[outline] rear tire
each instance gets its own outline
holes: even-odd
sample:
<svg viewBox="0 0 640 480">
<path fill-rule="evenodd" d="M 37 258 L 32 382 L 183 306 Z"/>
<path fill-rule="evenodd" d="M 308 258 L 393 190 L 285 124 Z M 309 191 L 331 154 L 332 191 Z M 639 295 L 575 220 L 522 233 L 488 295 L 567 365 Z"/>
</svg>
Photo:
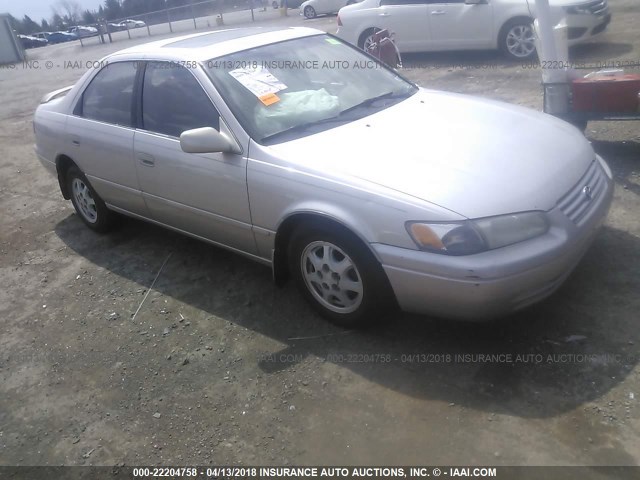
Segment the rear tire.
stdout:
<svg viewBox="0 0 640 480">
<path fill-rule="evenodd" d="M 116 218 L 115 213 L 110 211 L 106 206 L 104 202 L 95 191 L 83 173 L 75 166 L 71 166 L 66 173 L 67 188 L 70 195 L 72 203 L 80 219 L 91 229 L 100 233 L 104 233 L 108 231 L 113 227 Z"/>
<path fill-rule="evenodd" d="M 367 49 L 368 45 L 372 43 L 372 38 L 373 34 L 377 32 L 380 29 L 374 28 L 370 28 L 366 30 L 360 35 L 360 36 L 358 40 L 358 47 L 365 51 L 367 51 Z"/>
<path fill-rule="evenodd" d="M 288 250 L 289 270 L 303 296 L 321 315 L 336 325 L 347 328 L 351 328 L 374 324 L 386 316 L 393 304 L 393 296 L 385 273 L 371 252 L 353 235 L 328 226 L 324 228 L 306 224 L 301 226 L 293 233 Z"/>
<path fill-rule="evenodd" d="M 306 19 L 312 19 L 316 17 L 317 16 L 316 13 L 315 9 L 311 6 L 306 6 L 304 9 L 303 13 Z"/>
</svg>

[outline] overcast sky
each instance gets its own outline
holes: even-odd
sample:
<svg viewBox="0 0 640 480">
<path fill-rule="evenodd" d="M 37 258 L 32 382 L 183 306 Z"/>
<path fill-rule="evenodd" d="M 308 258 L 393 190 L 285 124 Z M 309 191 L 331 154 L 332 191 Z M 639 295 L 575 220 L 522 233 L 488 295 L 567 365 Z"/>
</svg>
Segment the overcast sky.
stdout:
<svg viewBox="0 0 640 480">
<path fill-rule="evenodd" d="M 0 13 L 9 13 L 18 18 L 22 18 L 25 14 L 30 16 L 35 21 L 40 23 L 43 17 L 49 21 L 53 14 L 51 6 L 57 6 L 58 0 L 0 0 Z M 76 0 L 83 10 L 88 9 L 97 9 L 102 4 L 104 0 Z M 59 7 L 59 11 L 63 10 Z"/>
</svg>

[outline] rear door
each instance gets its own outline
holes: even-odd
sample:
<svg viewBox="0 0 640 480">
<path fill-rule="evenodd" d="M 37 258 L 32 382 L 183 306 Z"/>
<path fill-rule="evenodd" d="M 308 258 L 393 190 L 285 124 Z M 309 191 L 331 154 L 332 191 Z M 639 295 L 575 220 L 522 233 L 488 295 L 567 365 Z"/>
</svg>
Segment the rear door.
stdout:
<svg viewBox="0 0 640 480">
<path fill-rule="evenodd" d="M 494 36 L 493 31 L 493 9 L 491 3 L 487 0 L 478 4 L 466 4 L 464 0 L 429 0 L 428 10 L 431 32 L 431 38 L 434 48 L 438 50 L 473 49 L 492 48 Z"/>
<path fill-rule="evenodd" d="M 134 62 L 118 62 L 109 64 L 98 72 L 86 88 L 75 106 L 73 114 L 67 119 L 67 138 L 69 154 L 87 176 L 91 184 L 103 200 L 108 204 L 142 216 L 148 215 L 139 187 L 133 154 L 134 126 L 133 110 L 134 104 L 134 92 L 138 71 Z"/>
<path fill-rule="evenodd" d="M 250 253 L 255 253 L 256 249 L 251 226 L 246 178 L 246 157 L 240 154 L 225 153 L 193 154 L 183 152 L 180 146 L 179 136 L 184 131 L 207 126 L 225 130 L 225 126 L 216 108 L 200 83 L 189 69 L 168 62 L 148 62 L 142 79 L 141 110 L 134 142 L 135 159 L 142 192 L 153 219 L 171 227 Z"/>
</svg>

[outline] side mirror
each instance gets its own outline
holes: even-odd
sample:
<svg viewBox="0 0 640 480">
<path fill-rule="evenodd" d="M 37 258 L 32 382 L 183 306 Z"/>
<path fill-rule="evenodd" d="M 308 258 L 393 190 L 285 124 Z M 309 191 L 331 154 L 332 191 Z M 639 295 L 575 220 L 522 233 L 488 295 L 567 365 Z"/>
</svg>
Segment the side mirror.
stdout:
<svg viewBox="0 0 640 480">
<path fill-rule="evenodd" d="M 228 152 L 237 153 L 238 149 L 229 138 L 215 129 L 210 127 L 204 127 L 185 131 L 180 136 L 180 144 L 183 151 L 187 153 L 217 153 Z"/>
<path fill-rule="evenodd" d="M 487 4 L 487 0 L 465 0 L 465 4 L 470 5 L 476 5 L 483 4 Z"/>
</svg>

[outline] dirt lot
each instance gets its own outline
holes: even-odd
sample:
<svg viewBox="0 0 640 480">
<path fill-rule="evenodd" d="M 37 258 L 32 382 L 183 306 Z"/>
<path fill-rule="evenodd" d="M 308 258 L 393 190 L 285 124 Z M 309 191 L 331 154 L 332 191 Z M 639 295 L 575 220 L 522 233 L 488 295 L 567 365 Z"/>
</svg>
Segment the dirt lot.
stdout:
<svg viewBox="0 0 640 480">
<path fill-rule="evenodd" d="M 134 43 L 126 41 L 100 46 L 58 45 L 31 52 L 31 58 L 40 60 L 40 69 L 0 69 L 0 139 L 3 154 L 0 163 L 0 321 L 0 465 L 227 464 L 478 464 L 501 465 L 638 465 L 640 461 L 640 315 L 640 128 L 638 123 L 590 123 L 586 133 L 616 174 L 616 197 L 606 224 L 580 266 L 556 295 L 538 306 L 499 322 L 473 325 L 399 314 L 393 323 L 364 332 L 349 332 L 330 326 L 313 313 L 291 285 L 280 290 L 272 285 L 270 270 L 235 255 L 136 221 L 125 221 L 118 232 L 102 237 L 85 228 L 33 154 L 32 114 L 42 94 L 74 82 L 83 73 L 86 62 Z M 405 58 L 406 74 L 420 85 L 486 96 L 541 109 L 540 74 L 490 53 L 416 55 Z M 596 43 L 573 50 L 574 59 L 595 61 L 640 60 L 639 11 L 634 0 L 610 0 L 614 16 L 609 32 Z M 335 30 L 335 16 L 306 21 L 295 16 L 270 21 Z M 455 360 L 460 354 L 512 354 L 511 363 Z M 164 261 L 172 254 L 134 322 L 132 317 Z"/>
</svg>

